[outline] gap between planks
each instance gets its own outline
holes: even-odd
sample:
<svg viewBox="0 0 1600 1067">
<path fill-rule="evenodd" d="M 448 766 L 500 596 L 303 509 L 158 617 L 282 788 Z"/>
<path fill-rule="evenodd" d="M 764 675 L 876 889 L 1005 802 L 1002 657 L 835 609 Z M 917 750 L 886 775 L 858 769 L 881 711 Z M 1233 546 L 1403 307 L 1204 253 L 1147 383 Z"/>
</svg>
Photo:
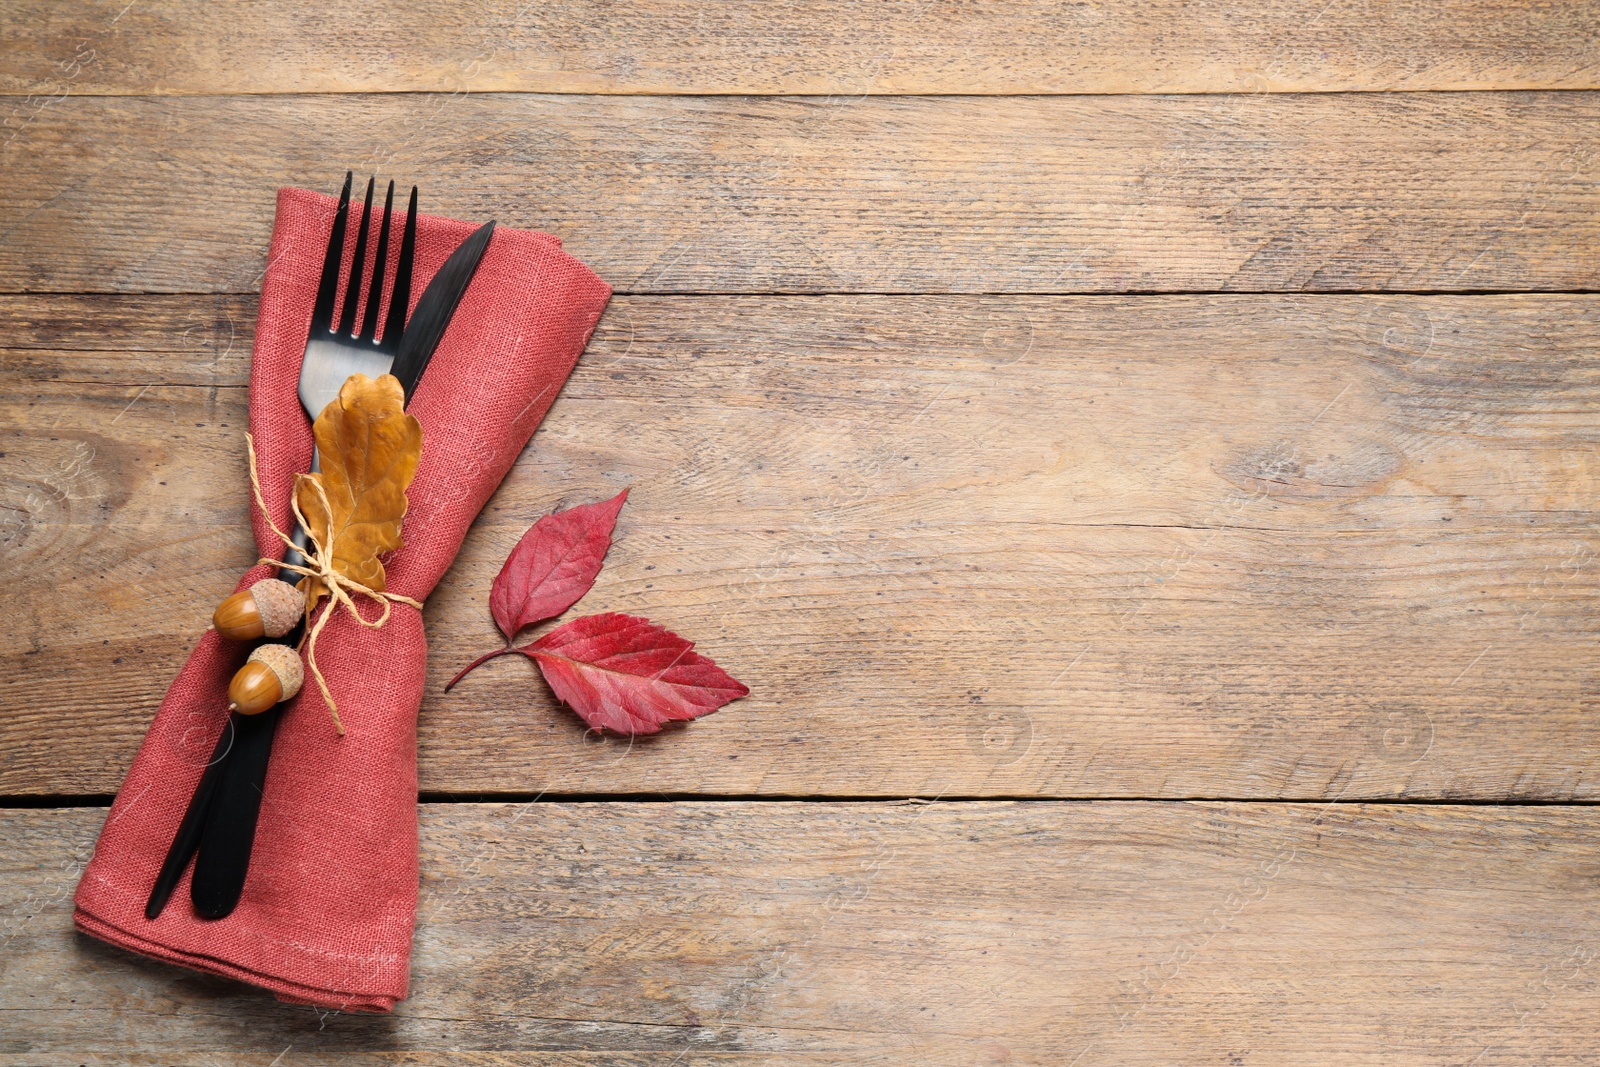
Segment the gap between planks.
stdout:
<svg viewBox="0 0 1600 1067">
<path fill-rule="evenodd" d="M 1216 803 L 1302 807 L 1363 806 L 1497 808 L 1580 808 L 1600 806 L 1597 799 L 1560 800 L 1533 798 L 1391 798 L 1379 800 L 1347 797 L 1282 799 L 1199 795 L 1185 796 L 1041 796 L 1037 794 L 885 797 L 872 795 L 668 793 L 535 793 L 466 791 L 419 794 L 418 805 L 510 804 L 515 805 L 630 804 L 634 805 L 803 803 L 812 804 L 863 804 L 883 806 L 926 804 L 1031 803 L 1066 805 L 1105 804 L 1175 804 Z M 116 794 L 0 795 L 0 810 L 43 810 L 111 807 Z"/>
</svg>

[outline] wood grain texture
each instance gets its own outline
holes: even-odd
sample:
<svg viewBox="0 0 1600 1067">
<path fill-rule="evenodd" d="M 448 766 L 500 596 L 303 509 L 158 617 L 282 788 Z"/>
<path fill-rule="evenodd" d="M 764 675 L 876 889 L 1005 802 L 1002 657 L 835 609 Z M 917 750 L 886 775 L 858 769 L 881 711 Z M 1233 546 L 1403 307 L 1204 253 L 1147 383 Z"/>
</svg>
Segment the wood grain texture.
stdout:
<svg viewBox="0 0 1600 1067">
<path fill-rule="evenodd" d="M 485 603 L 491 580 L 522 530 L 549 509 L 632 489 L 605 572 L 577 610 L 641 613 L 689 637 L 755 692 L 688 728 L 633 743 L 586 737 L 522 661 L 496 660 L 447 696 L 431 687 L 422 711 L 420 768 L 423 790 L 832 795 L 1594 799 L 1600 792 L 1595 642 L 1600 475 L 1600 298 L 1589 296 L 858 297 L 625 297 L 614 300 L 579 368 L 429 603 L 430 676 L 439 683 L 498 640 Z M 247 297 L 8 297 L 0 301 L 0 463 L 9 623 L 0 639 L 0 790 L 15 794 L 114 791 L 163 692 L 215 604 L 254 557 L 245 533 L 244 393 L 253 310 Z"/>
<path fill-rule="evenodd" d="M 423 182 L 425 210 L 550 231 L 621 292 L 1034 292 L 1589 289 L 1600 274 L 1600 192 L 1590 131 L 1600 124 L 1600 98 L 1579 92 L 1218 97 L 805 98 L 410 95 L 335 97 L 66 98 L 44 108 L 0 150 L 0 291 L 249 293 L 259 286 L 278 184 L 333 188 L 346 166 Z"/>
<path fill-rule="evenodd" d="M 0 92 L 40 95 L 431 91 L 507 91 L 633 93 L 998 94 L 1592 88 L 1600 84 L 1600 17 L 1592 5 L 1470 0 L 1452 3 L 1329 4 L 1324 0 L 1107 2 L 1066 6 L 1043 1 L 936 5 L 917 0 L 828 0 L 791 5 L 634 0 L 619 3 L 419 0 L 356 0 L 333 7 L 312 0 L 248 5 L 205 4 L 187 0 L 94 0 L 66 5 L 45 0 L 5 0 L 0 5 Z"/>
<path fill-rule="evenodd" d="M 421 894 L 410 1000 L 384 1019 L 280 1005 L 258 990 L 134 957 L 72 932 L 69 898 L 105 811 L 0 811 L 1 1060 L 8 1063 L 412 1063 L 579 1064 L 749 1063 L 1166 1065 L 1170 1064 L 1588 1066 L 1600 1059 L 1600 849 L 1600 809 L 976 802 L 956 805 L 781 803 L 423 806 Z"/>
</svg>

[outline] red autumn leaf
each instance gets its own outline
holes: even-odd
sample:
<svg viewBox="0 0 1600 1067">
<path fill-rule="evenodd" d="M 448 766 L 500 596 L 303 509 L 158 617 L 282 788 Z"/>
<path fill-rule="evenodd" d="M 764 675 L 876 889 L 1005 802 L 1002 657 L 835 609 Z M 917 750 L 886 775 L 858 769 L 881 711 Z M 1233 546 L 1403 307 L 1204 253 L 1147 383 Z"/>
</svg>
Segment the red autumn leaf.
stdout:
<svg viewBox="0 0 1600 1067">
<path fill-rule="evenodd" d="M 492 615 L 509 643 L 522 628 L 559 615 L 588 593 L 602 567 L 616 519 L 628 495 L 627 489 L 608 501 L 578 506 L 543 517 L 522 536 L 493 583 L 489 601 Z"/>
<path fill-rule="evenodd" d="M 709 659 L 693 652 L 693 643 L 639 617 L 614 612 L 575 619 L 517 650 L 533 659 L 558 697 L 573 708 L 591 727 L 631 734 L 655 733 L 667 722 L 698 718 L 750 692 Z"/>
<path fill-rule="evenodd" d="M 509 644 L 482 655 L 463 668 L 445 687 L 448 692 L 466 675 L 489 660 L 517 651 L 533 660 L 558 697 L 573 708 L 593 728 L 631 734 L 656 732 L 667 722 L 695 719 L 749 693 L 749 689 L 695 651 L 692 643 L 640 617 L 614 613 L 583 617 L 560 626 L 526 646 L 514 647 L 509 643 L 522 628 L 561 614 L 590 589 L 604 561 L 616 519 L 627 496 L 626 490 L 613 499 L 545 516 L 522 537 L 493 584 L 489 605 L 494 618 Z"/>
</svg>

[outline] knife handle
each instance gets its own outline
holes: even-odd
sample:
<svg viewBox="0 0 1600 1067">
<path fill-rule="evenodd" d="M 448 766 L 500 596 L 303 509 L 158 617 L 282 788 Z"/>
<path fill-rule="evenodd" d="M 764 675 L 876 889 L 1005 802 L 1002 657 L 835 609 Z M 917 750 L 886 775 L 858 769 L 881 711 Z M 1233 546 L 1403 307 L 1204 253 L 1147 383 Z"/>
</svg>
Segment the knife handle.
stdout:
<svg viewBox="0 0 1600 1067">
<path fill-rule="evenodd" d="M 207 919 L 225 918 L 237 906 L 247 876 L 276 728 L 282 705 L 249 717 L 234 712 L 229 718 L 234 744 L 226 770 L 219 774 L 209 806 L 197 826 L 198 848 L 190 894 L 196 913 Z M 297 525 L 292 536 L 293 546 L 283 558 L 286 563 L 306 566 L 309 538 L 305 530 Z M 278 578 L 292 583 L 302 576 L 281 569 Z M 284 642 L 294 645 L 304 625 L 285 635 Z M 320 471 L 320 455 L 314 450 L 310 471 Z"/>
<path fill-rule="evenodd" d="M 235 739 L 228 761 L 228 772 L 220 777 L 206 812 L 191 884 L 191 899 L 197 914 L 208 919 L 223 918 L 233 911 L 241 896 L 248 869 L 271 749 L 280 711 L 277 707 L 255 716 L 229 715 Z"/>
</svg>

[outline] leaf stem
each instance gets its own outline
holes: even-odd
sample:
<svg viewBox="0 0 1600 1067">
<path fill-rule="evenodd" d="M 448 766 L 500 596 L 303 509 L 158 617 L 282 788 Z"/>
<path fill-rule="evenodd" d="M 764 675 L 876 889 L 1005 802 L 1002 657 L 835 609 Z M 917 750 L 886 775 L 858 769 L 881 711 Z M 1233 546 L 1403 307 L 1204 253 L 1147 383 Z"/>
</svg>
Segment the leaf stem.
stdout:
<svg viewBox="0 0 1600 1067">
<path fill-rule="evenodd" d="M 487 661 L 517 650 L 508 644 L 507 646 L 487 653 L 472 661 L 447 683 L 444 689 L 446 693 L 453 687 L 466 675 Z"/>
</svg>

